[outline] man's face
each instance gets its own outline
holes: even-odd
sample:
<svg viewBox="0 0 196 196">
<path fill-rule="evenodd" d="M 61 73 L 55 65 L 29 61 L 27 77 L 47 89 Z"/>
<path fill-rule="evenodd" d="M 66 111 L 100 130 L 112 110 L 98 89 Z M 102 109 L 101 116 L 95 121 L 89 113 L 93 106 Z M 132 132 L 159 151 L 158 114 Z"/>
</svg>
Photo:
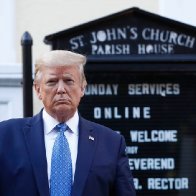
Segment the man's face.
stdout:
<svg viewBox="0 0 196 196">
<path fill-rule="evenodd" d="M 60 121 L 64 121 L 67 120 L 73 116 L 79 104 L 81 98 L 84 94 L 84 86 L 82 83 L 81 75 L 77 66 L 64 66 L 46 67 L 46 66 L 42 68 L 42 71 L 41 78 L 35 85 L 35 89 L 40 100 L 42 100 L 44 106 L 47 112 L 56 119 Z"/>
</svg>

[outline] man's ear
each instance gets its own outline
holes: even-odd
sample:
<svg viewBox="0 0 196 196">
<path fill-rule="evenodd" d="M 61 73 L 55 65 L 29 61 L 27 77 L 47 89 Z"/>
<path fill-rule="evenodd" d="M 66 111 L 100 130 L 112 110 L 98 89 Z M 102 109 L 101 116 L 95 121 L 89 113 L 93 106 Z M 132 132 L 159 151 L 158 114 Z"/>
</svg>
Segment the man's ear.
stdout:
<svg viewBox="0 0 196 196">
<path fill-rule="evenodd" d="M 34 88 L 38 98 L 41 100 L 42 100 L 41 94 L 41 90 L 40 85 L 35 82 L 34 83 Z"/>
<path fill-rule="evenodd" d="M 85 92 L 86 84 L 87 83 L 83 83 L 81 87 L 81 97 L 83 97 Z"/>
</svg>

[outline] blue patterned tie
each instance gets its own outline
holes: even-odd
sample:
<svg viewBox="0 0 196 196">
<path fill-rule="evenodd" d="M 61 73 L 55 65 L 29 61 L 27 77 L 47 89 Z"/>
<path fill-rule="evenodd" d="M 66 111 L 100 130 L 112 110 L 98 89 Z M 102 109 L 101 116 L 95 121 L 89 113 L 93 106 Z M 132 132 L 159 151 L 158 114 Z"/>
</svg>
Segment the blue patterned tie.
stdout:
<svg viewBox="0 0 196 196">
<path fill-rule="evenodd" d="M 51 196 L 70 196 L 71 194 L 72 180 L 72 166 L 71 155 L 68 142 L 64 134 L 65 130 L 66 132 L 67 125 L 60 123 L 54 128 L 59 132 L 54 144 L 53 148 L 51 164 L 51 169 L 50 188 Z"/>
</svg>

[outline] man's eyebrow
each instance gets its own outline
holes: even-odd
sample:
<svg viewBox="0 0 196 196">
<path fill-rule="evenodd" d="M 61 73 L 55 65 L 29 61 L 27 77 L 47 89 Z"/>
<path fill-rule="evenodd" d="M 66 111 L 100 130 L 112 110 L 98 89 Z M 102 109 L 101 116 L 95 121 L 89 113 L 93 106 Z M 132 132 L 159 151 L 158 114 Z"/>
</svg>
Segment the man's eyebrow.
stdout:
<svg viewBox="0 0 196 196">
<path fill-rule="evenodd" d="M 63 76 L 66 76 L 73 77 L 73 75 L 68 73 L 64 73 L 66 74 L 63 74 Z"/>
</svg>

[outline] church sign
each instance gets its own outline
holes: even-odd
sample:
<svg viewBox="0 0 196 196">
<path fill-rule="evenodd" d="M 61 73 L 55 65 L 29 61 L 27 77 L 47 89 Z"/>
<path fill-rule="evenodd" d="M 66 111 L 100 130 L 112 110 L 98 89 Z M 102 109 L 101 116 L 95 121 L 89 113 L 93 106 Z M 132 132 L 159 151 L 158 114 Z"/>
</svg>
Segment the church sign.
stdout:
<svg viewBox="0 0 196 196">
<path fill-rule="evenodd" d="M 138 196 L 150 196 L 165 195 L 169 196 L 196 195 L 196 189 L 195 167 L 196 157 L 195 153 L 196 149 L 196 125 L 195 121 L 196 117 L 196 28 L 188 25 L 152 14 L 136 8 L 132 8 L 70 29 L 69 29 L 45 37 L 45 42 L 52 45 L 52 49 L 66 49 L 85 54 L 88 59 L 86 67 L 86 73 L 88 84 L 85 91 L 85 96 L 82 100 L 79 109 L 80 114 L 90 120 L 106 125 L 125 137 L 127 145 L 126 151 L 128 156 L 129 166 L 133 173 L 135 186 Z"/>
<path fill-rule="evenodd" d="M 195 30 L 193 27 L 177 22 L 152 14 L 151 14 L 133 7 L 132 9 L 119 13 L 94 21 L 63 31 L 45 37 L 45 42 L 52 45 L 53 48 L 62 48 L 83 53 L 84 54 L 96 56 L 120 55 L 127 56 L 133 55 L 166 54 L 195 54 L 196 50 L 196 43 Z"/>
<path fill-rule="evenodd" d="M 183 33 L 178 34 L 177 32 L 169 30 L 165 30 L 160 28 L 154 28 L 150 26 L 145 26 L 140 28 L 135 26 L 131 26 L 127 24 L 126 26 L 118 27 L 105 28 L 94 31 L 89 32 L 89 34 L 81 34 L 69 39 L 68 45 L 70 46 L 71 50 L 81 50 L 88 51 L 89 54 L 94 55 L 121 55 L 140 54 L 138 55 L 147 54 L 172 54 L 176 53 L 179 49 L 181 47 L 187 48 L 189 51 L 195 47 L 195 37 L 187 34 Z"/>
</svg>

